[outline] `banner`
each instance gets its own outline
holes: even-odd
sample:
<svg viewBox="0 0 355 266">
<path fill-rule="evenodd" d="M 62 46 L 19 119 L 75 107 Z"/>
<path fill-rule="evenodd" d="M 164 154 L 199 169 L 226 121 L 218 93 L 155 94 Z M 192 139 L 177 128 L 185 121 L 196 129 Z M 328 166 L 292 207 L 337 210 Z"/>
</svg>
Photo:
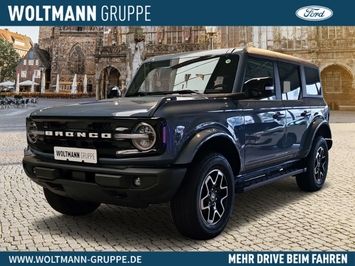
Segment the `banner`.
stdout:
<svg viewBox="0 0 355 266">
<path fill-rule="evenodd" d="M 0 5 L 2 12 L 0 19 L 0 25 L 55 25 L 84 25 L 88 26 L 111 25 L 115 26 L 126 25 L 148 25 L 152 26 L 167 25 L 281 25 L 355 25 L 355 20 L 353 15 L 354 3 L 348 2 L 343 4 L 333 1 L 290 1 L 286 3 L 278 0 L 264 1 L 259 0 L 253 1 L 220 1 L 216 2 L 183 0 L 177 1 L 171 1 L 145 0 L 141 1 L 133 0 L 125 0 L 121 1 L 107 0 L 98 2 L 93 0 L 85 1 L 66 1 L 42 0 L 34 2 L 22 0 L 17 1 L 3 0 Z"/>
<path fill-rule="evenodd" d="M 354 265 L 355 261 L 355 252 L 273 252 L 4 252 L 0 254 L 0 263 L 2 266 L 13 265 L 42 265 L 46 264 L 59 265 L 103 265 L 134 264 L 147 266 L 160 265 L 178 266 L 183 265 L 196 265 L 213 266 L 217 265 L 221 266 L 228 265 Z"/>
</svg>

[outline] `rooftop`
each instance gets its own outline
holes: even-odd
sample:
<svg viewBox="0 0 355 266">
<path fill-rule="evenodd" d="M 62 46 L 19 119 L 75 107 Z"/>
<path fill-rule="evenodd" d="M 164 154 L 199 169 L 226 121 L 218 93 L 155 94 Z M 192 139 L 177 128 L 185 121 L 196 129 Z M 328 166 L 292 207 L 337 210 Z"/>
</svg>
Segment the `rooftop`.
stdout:
<svg viewBox="0 0 355 266">
<path fill-rule="evenodd" d="M 31 38 L 25 35 L 10 31 L 7 29 L 0 29 L 0 39 L 2 39 L 8 42 L 13 44 L 13 46 L 16 50 L 27 51 L 33 46 Z"/>
</svg>

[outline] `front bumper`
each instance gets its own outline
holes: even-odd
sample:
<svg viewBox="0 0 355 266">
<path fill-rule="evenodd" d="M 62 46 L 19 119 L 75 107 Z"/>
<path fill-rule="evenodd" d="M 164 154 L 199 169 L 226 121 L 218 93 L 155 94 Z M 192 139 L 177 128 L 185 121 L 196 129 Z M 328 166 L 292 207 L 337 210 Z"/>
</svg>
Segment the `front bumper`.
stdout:
<svg viewBox="0 0 355 266">
<path fill-rule="evenodd" d="M 181 184 L 186 172 L 186 168 L 177 168 L 173 167 L 165 168 L 148 168 L 111 165 L 99 166 L 94 166 L 83 164 L 49 161 L 43 160 L 32 154 L 25 154 L 23 161 L 23 166 L 26 173 L 33 181 L 57 194 L 79 200 L 112 204 L 135 207 L 145 207 L 152 203 L 160 203 L 167 202 L 174 196 Z M 133 182 L 139 177 L 140 179 L 140 185 L 138 186 Z"/>
</svg>

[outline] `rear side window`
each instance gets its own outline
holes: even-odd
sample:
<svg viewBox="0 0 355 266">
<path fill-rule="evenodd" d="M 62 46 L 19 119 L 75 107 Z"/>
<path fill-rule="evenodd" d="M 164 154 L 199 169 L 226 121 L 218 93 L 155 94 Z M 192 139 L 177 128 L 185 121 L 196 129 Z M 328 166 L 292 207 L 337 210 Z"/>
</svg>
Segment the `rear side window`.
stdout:
<svg viewBox="0 0 355 266">
<path fill-rule="evenodd" d="M 306 82 L 306 94 L 312 96 L 317 95 L 321 95 L 321 85 L 320 80 L 319 73 L 318 69 L 314 68 L 304 67 L 305 76 Z"/>
<path fill-rule="evenodd" d="M 278 63 L 278 68 L 279 72 L 281 89 L 282 97 L 283 100 L 297 100 L 300 98 L 301 92 L 301 83 L 299 66 L 287 63 L 279 62 Z"/>
<path fill-rule="evenodd" d="M 275 94 L 274 77 L 274 70 L 273 63 L 270 61 L 261 59 L 257 59 L 249 58 L 247 63 L 242 92 L 246 97 L 247 99 L 266 100 L 276 100 Z"/>
</svg>

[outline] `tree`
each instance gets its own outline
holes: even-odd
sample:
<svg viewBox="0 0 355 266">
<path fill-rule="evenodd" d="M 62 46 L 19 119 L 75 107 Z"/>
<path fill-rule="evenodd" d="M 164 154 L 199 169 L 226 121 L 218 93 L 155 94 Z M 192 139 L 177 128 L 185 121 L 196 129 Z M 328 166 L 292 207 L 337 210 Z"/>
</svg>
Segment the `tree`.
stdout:
<svg viewBox="0 0 355 266">
<path fill-rule="evenodd" d="M 4 40 L 0 39 L 0 82 L 4 81 L 5 80 L 15 80 L 16 71 L 16 67 L 20 59 L 20 57 L 16 51 L 13 47 L 12 44 Z"/>
</svg>

